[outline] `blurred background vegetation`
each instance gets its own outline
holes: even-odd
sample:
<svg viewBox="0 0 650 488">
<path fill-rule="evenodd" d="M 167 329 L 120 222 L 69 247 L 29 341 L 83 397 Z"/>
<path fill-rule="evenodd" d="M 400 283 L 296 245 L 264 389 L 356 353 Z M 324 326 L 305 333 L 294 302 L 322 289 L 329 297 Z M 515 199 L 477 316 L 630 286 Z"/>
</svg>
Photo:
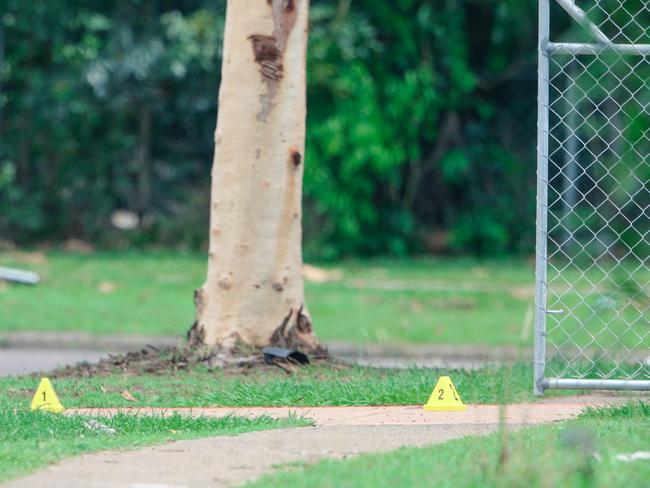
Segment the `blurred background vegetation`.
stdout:
<svg viewBox="0 0 650 488">
<path fill-rule="evenodd" d="M 308 258 L 331 259 L 350 255 L 465 252 L 491 254 L 532 250 L 535 188 L 536 2 L 513 0 L 416 1 L 312 0 L 310 41 L 308 143 L 305 182 L 305 247 Z M 152 245 L 202 247 L 207 239 L 209 173 L 212 157 L 225 0 L 127 0 L 116 2 L 69 0 L 4 0 L 0 25 L 0 236 L 17 244 L 56 243 L 75 237 L 102 247 L 148 246 Z M 119 230 L 110 223 L 115 211 L 136 212 L 140 224 L 133 230 Z"/>
<path fill-rule="evenodd" d="M 312 0 L 308 74 L 308 128 L 304 202 L 305 258 L 313 262 L 341 260 L 338 279 L 308 280 L 307 291 L 319 333 L 327 340 L 463 343 L 528 344 L 532 336 L 533 299 L 532 274 L 536 188 L 537 4 L 535 0 Z M 0 295 L 0 329 L 80 329 L 106 333 L 131 331 L 173 333 L 185 330 L 192 315 L 191 293 L 203 274 L 207 244 L 210 173 L 217 106 L 225 0 L 0 0 L 0 265 L 32 268 L 45 278 L 34 307 L 34 292 L 22 287 Z M 551 258 L 557 274 L 549 276 L 550 289 L 583 321 L 592 320 L 596 336 L 606 318 L 621 337 L 619 343 L 631 347 L 640 337 L 631 326 L 647 301 L 649 235 L 648 166 L 643 158 L 650 153 L 649 64 L 604 58 L 600 61 L 555 57 L 553 90 L 574 89 L 552 94 L 551 127 L 549 182 Z M 617 9 L 618 0 L 580 1 L 596 22 L 608 29 L 649 25 L 647 0 L 626 0 L 626 9 Z M 553 40 L 587 41 L 587 35 L 553 2 Z M 6 248 L 83 251 L 85 246 L 107 251 L 90 257 L 48 253 L 2 253 Z M 566 100 L 575 96 L 577 120 L 571 126 Z M 568 131 L 580 146 L 569 155 Z M 597 211 L 606 200 L 614 215 Z M 574 258 L 575 269 L 566 268 L 567 258 Z M 566 168 L 572 158 L 575 176 Z"/>
<path fill-rule="evenodd" d="M 312 0 L 308 78 L 309 115 L 305 184 L 305 255 L 310 259 L 334 259 L 350 256 L 421 253 L 486 255 L 532 253 L 534 236 L 536 104 L 536 1 L 515 0 Z M 3 0 L 0 12 L 0 238 L 21 246 L 81 239 L 101 248 L 168 246 L 201 249 L 207 241 L 209 180 L 217 105 L 225 0 L 123 0 L 116 3 L 82 0 Z M 138 221 L 127 229 L 115 224 L 125 213 Z M 558 14 L 555 30 L 562 34 L 571 23 Z"/>
</svg>

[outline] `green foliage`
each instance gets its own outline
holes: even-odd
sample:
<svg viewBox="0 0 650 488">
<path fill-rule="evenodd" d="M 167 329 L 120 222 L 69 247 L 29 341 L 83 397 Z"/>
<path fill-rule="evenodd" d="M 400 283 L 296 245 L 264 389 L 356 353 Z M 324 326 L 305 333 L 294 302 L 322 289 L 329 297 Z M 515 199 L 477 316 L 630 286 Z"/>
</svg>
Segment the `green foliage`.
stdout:
<svg viewBox="0 0 650 488">
<path fill-rule="evenodd" d="M 650 419 L 650 403 L 640 400 L 636 402 L 633 401 L 614 407 L 607 408 L 603 407 L 591 407 L 587 409 L 581 414 L 580 418 L 589 419 L 609 419 L 632 418 L 636 417 Z"/>
<path fill-rule="evenodd" d="M 305 253 L 311 257 L 327 258 L 384 253 L 400 255 L 430 247 L 435 251 L 495 254 L 531 249 L 534 231 L 536 5 L 518 0 L 337 1 L 313 0 L 312 4 L 308 74 L 309 115 L 305 181 Z M 161 244 L 201 246 L 207 238 L 208 196 L 225 6 L 225 0 L 126 0 L 94 3 L 57 0 L 5 0 L 0 18 L 0 235 L 22 244 L 78 237 L 109 246 Z M 632 159 L 619 166 L 625 183 L 618 198 L 625 203 L 647 177 L 627 170 L 638 164 Z M 116 230 L 109 219 L 118 208 L 137 212 L 141 223 L 135 231 Z M 648 113 L 628 114 L 635 122 L 627 130 L 632 141 L 644 137 Z M 596 64 L 577 81 L 582 91 L 594 90 L 593 77 L 610 66 Z M 643 230 L 622 235 L 627 247 L 643 246 Z"/>
<path fill-rule="evenodd" d="M 515 188 L 532 179 L 532 165 L 521 171 L 523 160 L 513 153 L 532 140 L 506 148 L 494 141 L 500 137 L 495 121 L 506 121 L 509 114 L 500 114 L 498 92 L 516 77 L 532 77 L 534 65 L 522 47 L 535 45 L 525 28 L 534 25 L 534 11 L 515 2 L 377 2 L 339 2 L 338 6 L 316 3 L 312 10 L 314 25 L 310 44 L 308 144 L 305 189 L 307 200 L 307 252 L 325 257 L 384 252 L 401 254 L 418 249 L 418 237 L 437 229 L 452 231 L 446 245 L 461 250 L 483 253 L 502 252 L 526 244 L 523 232 L 531 230 L 532 193 L 523 193 Z M 511 76 L 495 80 L 505 70 L 513 71 Z"/>
<path fill-rule="evenodd" d="M 135 1 L 111 2 L 89 6 L 86 2 L 9 0 L 0 19 L 5 44 L 0 83 L 2 117 L 0 155 L 0 233 L 19 242 L 79 237 L 109 244 L 171 240 L 181 243 L 180 232 L 168 228 L 167 222 L 196 223 L 196 219 L 186 219 L 204 205 L 195 205 L 191 212 L 185 208 L 196 201 L 195 182 L 209 173 L 209 157 L 216 104 L 220 46 L 223 24 L 223 2 L 202 1 L 169 2 Z M 114 209 L 131 209 L 143 218 L 140 232 L 116 234 L 108 219 Z M 183 235 L 184 240 L 196 243 L 192 235 Z"/>
</svg>

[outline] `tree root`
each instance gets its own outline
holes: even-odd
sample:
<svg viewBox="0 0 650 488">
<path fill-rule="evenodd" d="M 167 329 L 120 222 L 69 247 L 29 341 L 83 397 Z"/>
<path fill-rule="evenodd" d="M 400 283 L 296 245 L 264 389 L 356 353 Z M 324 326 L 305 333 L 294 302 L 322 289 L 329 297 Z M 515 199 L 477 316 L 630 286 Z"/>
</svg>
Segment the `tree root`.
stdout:
<svg viewBox="0 0 650 488">
<path fill-rule="evenodd" d="M 304 353 L 313 355 L 317 358 L 327 358 L 329 355 L 326 347 L 320 343 L 313 332 L 311 320 L 303 311 L 302 304 L 295 314 L 293 309 L 291 309 L 280 325 L 273 333 L 270 340 L 270 345 L 300 351 Z"/>
</svg>

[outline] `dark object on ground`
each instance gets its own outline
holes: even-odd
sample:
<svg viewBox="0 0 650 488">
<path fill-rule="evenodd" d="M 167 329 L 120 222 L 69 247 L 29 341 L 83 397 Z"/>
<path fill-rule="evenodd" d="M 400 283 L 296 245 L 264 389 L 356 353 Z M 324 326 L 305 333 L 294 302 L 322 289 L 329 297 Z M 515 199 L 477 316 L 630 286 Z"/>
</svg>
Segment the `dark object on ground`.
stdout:
<svg viewBox="0 0 650 488">
<path fill-rule="evenodd" d="M 307 355 L 299 351 L 276 347 L 266 347 L 261 350 L 264 356 L 264 360 L 266 364 L 274 364 L 276 359 L 284 360 L 301 365 L 306 365 L 310 363 L 309 359 Z"/>
<path fill-rule="evenodd" d="M 35 285 L 40 282 L 40 278 L 37 273 L 15 269 L 9 268 L 0 267 L 0 280 L 3 280 L 15 283 L 30 285 Z"/>
</svg>

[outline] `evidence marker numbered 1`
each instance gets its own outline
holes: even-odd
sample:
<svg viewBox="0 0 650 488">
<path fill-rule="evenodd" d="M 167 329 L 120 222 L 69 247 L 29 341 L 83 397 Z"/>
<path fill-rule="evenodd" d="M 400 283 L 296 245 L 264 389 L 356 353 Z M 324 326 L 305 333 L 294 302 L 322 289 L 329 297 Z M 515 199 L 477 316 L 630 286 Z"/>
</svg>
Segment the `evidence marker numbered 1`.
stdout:
<svg viewBox="0 0 650 488">
<path fill-rule="evenodd" d="M 60 413 L 65 410 L 63 406 L 60 402 L 51 382 L 48 378 L 42 378 L 32 399 L 30 409 L 33 411 L 37 410 L 55 413 Z"/>
</svg>

